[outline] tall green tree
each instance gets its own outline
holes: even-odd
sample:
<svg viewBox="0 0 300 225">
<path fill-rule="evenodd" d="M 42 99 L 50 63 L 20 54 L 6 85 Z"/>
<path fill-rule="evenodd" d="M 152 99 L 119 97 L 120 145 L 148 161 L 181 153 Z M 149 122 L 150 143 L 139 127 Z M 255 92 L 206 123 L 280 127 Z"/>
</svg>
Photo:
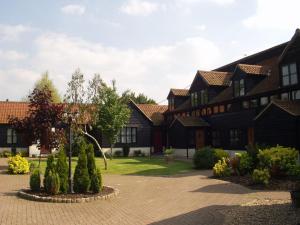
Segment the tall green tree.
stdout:
<svg viewBox="0 0 300 225">
<path fill-rule="evenodd" d="M 131 100 L 132 100 L 137 104 L 157 104 L 156 101 L 148 97 L 142 93 L 137 94 L 129 89 L 123 92 L 121 97 L 123 101 L 127 103 Z"/>
<path fill-rule="evenodd" d="M 101 131 L 110 143 L 111 153 L 112 157 L 112 152 L 113 146 L 117 140 L 117 136 L 120 130 L 128 121 L 130 117 L 131 112 L 126 104 L 123 100 L 117 93 L 115 82 L 114 80 L 111 87 L 106 85 L 101 88 L 98 102 L 97 103 L 97 112 L 98 116 L 96 125 Z"/>
<path fill-rule="evenodd" d="M 46 72 L 42 74 L 40 79 L 36 81 L 36 82 L 33 89 L 37 89 L 41 91 L 45 90 L 46 88 L 51 91 L 51 99 L 53 103 L 58 103 L 62 102 L 62 100 L 57 88 L 55 86 L 53 83 L 53 81 L 49 78 L 49 74 L 47 70 Z M 26 97 L 21 100 L 25 101 L 29 101 L 29 99 L 30 98 Z M 31 91 L 28 92 L 31 93 Z"/>
</svg>

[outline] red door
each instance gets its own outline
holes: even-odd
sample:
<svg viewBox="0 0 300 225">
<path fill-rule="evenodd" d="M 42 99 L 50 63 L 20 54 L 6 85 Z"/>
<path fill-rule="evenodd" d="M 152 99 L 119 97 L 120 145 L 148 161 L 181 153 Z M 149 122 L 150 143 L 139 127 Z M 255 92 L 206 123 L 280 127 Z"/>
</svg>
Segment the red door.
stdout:
<svg viewBox="0 0 300 225">
<path fill-rule="evenodd" d="M 158 152 L 162 152 L 163 148 L 162 137 L 162 132 L 158 130 L 156 130 L 155 132 L 154 130 L 153 141 L 154 153 Z"/>
</svg>

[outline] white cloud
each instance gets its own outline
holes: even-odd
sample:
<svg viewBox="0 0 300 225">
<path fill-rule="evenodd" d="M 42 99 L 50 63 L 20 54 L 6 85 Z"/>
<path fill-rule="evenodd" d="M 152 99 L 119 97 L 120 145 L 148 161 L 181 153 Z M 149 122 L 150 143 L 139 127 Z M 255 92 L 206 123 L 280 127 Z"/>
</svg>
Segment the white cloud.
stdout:
<svg viewBox="0 0 300 225">
<path fill-rule="evenodd" d="M 210 69 L 217 65 L 220 58 L 220 52 L 217 46 L 210 41 L 199 37 L 188 38 L 180 42 L 175 43 L 171 45 L 152 47 L 139 50 L 133 49 L 125 49 L 127 50 L 104 46 L 99 43 L 88 42 L 82 39 L 70 37 L 66 35 L 53 33 L 49 33 L 39 37 L 36 41 L 37 49 L 38 53 L 32 58 L 32 62 L 39 71 L 49 70 L 51 76 L 63 93 L 72 73 L 77 67 L 81 68 L 88 78 L 98 71 L 107 82 L 115 78 L 121 91 L 129 88 L 138 92 L 142 92 L 158 100 L 166 97 L 169 88 L 174 87 L 182 88 L 190 84 L 197 69 Z"/>
<path fill-rule="evenodd" d="M 129 0 L 121 6 L 120 10 L 124 13 L 128 14 L 129 15 L 139 16 L 140 15 L 145 16 L 149 15 L 154 12 L 158 10 L 160 6 L 159 4 L 153 2 L 141 0 Z"/>
<path fill-rule="evenodd" d="M 67 5 L 61 8 L 61 10 L 64 14 L 75 15 L 83 15 L 85 13 L 86 9 L 84 6 L 76 4 L 69 4 L 71 5 Z"/>
<path fill-rule="evenodd" d="M 283 1 L 273 0 L 257 0 L 257 6 L 256 11 L 254 15 L 244 20 L 243 23 L 246 27 L 251 28 L 256 28 L 263 29 L 267 28 L 276 29 L 289 29 L 287 30 L 293 29 L 293 30 L 300 26 L 300 13 L 299 15 L 300 1 L 298 0 L 287 0 Z"/>
<path fill-rule="evenodd" d="M 21 25 L 22 24 L 16 25 L 0 24 L 0 41 L 15 41 L 19 39 L 22 34 L 31 30 L 31 28 L 27 26 Z"/>
<path fill-rule="evenodd" d="M 2 51 L 0 48 L 0 60 L 15 61 L 26 59 L 27 55 L 13 50 Z"/>
<path fill-rule="evenodd" d="M 203 31 L 206 30 L 207 26 L 206 28 L 206 25 L 202 24 L 200 25 L 196 25 L 193 27 L 197 30 Z"/>
</svg>

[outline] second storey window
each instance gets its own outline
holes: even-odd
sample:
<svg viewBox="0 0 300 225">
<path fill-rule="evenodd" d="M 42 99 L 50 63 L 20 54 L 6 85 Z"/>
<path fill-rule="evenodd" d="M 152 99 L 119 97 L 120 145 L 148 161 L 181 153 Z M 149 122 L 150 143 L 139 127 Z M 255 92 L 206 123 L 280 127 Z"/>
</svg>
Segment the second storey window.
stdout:
<svg viewBox="0 0 300 225">
<path fill-rule="evenodd" d="M 268 104 L 269 100 L 267 96 L 263 96 L 265 97 L 261 97 L 260 100 L 260 105 L 263 106 Z"/>
<path fill-rule="evenodd" d="M 201 103 L 202 104 L 207 104 L 208 102 L 208 91 L 206 90 L 201 90 L 200 95 L 201 99 L 200 97 Z"/>
<path fill-rule="evenodd" d="M 285 86 L 296 84 L 298 83 L 298 79 L 296 63 L 292 63 L 287 65 L 282 66 L 282 85 Z"/>
<path fill-rule="evenodd" d="M 234 93 L 235 97 L 241 96 L 245 95 L 245 84 L 244 79 L 240 79 L 242 80 L 238 80 L 234 81 Z"/>
<path fill-rule="evenodd" d="M 121 131 L 117 138 L 117 142 L 120 143 L 128 143 L 126 144 L 132 143 L 136 143 L 137 137 L 137 128 L 135 127 L 123 127 L 121 130 Z"/>
<path fill-rule="evenodd" d="M 174 98 L 170 98 L 169 101 L 169 110 L 173 110 L 174 109 L 174 105 L 175 103 Z"/>
<path fill-rule="evenodd" d="M 10 128 L 8 128 L 7 131 L 7 144 L 16 144 L 17 142 L 17 136 L 16 131 Z"/>
<path fill-rule="evenodd" d="M 192 107 L 198 106 L 198 96 L 197 92 L 193 92 L 192 94 L 191 92 L 191 103 Z"/>
</svg>

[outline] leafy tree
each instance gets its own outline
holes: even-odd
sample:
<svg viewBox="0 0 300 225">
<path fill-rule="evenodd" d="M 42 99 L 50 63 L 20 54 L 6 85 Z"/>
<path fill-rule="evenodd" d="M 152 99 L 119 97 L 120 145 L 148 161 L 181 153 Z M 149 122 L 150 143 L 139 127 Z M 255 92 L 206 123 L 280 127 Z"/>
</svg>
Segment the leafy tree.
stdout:
<svg viewBox="0 0 300 225">
<path fill-rule="evenodd" d="M 28 145 L 30 145 L 38 142 L 37 146 L 42 153 L 49 153 L 54 148 L 58 148 L 63 136 L 63 130 L 59 129 L 63 121 L 63 105 L 59 104 L 53 104 L 52 97 L 52 93 L 46 85 L 45 88 L 42 90 L 35 88 L 32 93 L 29 97 L 30 102 L 29 105 L 29 113 L 25 118 L 21 119 L 17 117 L 10 117 L 9 122 L 16 131 L 21 133 L 25 135 L 25 139 Z M 54 130 L 51 128 L 55 128 Z"/>
<path fill-rule="evenodd" d="M 52 102 L 57 103 L 58 103 L 62 102 L 61 97 L 57 89 L 54 85 L 52 81 L 49 77 L 49 74 L 47 70 L 46 72 L 42 74 L 40 79 L 37 81 L 36 82 L 34 86 L 34 89 L 38 89 L 42 91 L 43 90 L 46 88 L 50 90 L 52 94 Z M 29 101 L 29 99 L 30 98 L 26 97 L 21 100 L 25 101 Z M 31 92 L 30 90 L 29 92 Z"/>
<path fill-rule="evenodd" d="M 149 98 L 145 95 L 142 93 L 137 94 L 129 89 L 123 92 L 121 97 L 124 102 L 127 103 L 131 100 L 132 100 L 137 104 L 157 104 L 154 99 Z"/>
<path fill-rule="evenodd" d="M 66 156 L 66 152 L 65 154 L 64 148 L 61 148 L 58 154 L 58 158 L 56 164 L 56 170 L 58 174 L 60 181 L 60 192 L 63 193 L 67 193 L 68 189 L 68 166 Z"/>
<path fill-rule="evenodd" d="M 103 86 L 100 91 L 100 95 L 97 104 L 97 122 L 96 124 L 97 126 L 108 140 L 110 144 L 111 150 L 111 157 L 112 155 L 112 150 L 113 146 L 116 142 L 117 136 L 120 130 L 128 121 L 130 117 L 130 111 L 126 103 L 118 96 L 115 85 L 115 81 L 112 82 L 112 87 L 107 86 Z"/>
<path fill-rule="evenodd" d="M 79 118 L 76 118 L 75 126 L 73 126 L 73 130 L 79 134 L 83 134 L 95 142 L 104 159 L 105 169 L 107 169 L 107 162 L 106 157 L 97 139 L 93 135 L 88 132 L 88 128 L 95 127 L 97 118 L 97 107 L 94 106 L 99 98 L 99 93 L 101 88 L 105 85 L 101 78 L 99 74 L 95 74 L 92 80 L 90 80 L 87 90 L 84 87 L 84 76 L 82 72 L 78 69 L 73 73 L 71 81 L 68 84 L 67 92 L 65 95 L 65 100 L 68 104 L 68 109 L 71 113 L 74 108 L 78 110 L 79 114 Z M 84 127 L 80 126 L 80 124 L 84 124 Z"/>
</svg>

